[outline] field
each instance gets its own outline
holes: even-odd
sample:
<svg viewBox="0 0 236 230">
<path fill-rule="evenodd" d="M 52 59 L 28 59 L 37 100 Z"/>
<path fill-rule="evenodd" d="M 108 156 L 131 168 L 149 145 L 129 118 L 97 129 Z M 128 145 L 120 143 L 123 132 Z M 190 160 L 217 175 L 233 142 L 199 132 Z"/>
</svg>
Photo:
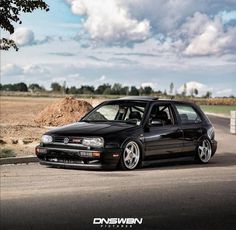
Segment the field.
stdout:
<svg viewBox="0 0 236 230">
<path fill-rule="evenodd" d="M 36 145 L 37 145 L 42 134 L 47 131 L 50 127 L 41 126 L 35 123 L 34 120 L 38 113 L 44 109 L 47 106 L 60 99 L 55 97 L 52 98 L 48 97 L 18 97 L 2 96 L 0 102 L 1 109 L 0 112 L 0 130 L 1 128 L 0 139 L 1 152 L 0 156 L 7 156 L 5 155 L 14 156 L 15 154 L 20 155 L 29 155 L 34 154 L 34 149 Z M 211 113 L 215 113 L 224 115 L 229 116 L 229 110 L 236 110 L 236 106 L 206 105 L 208 106 L 201 106 L 204 111 Z M 86 100 L 94 106 L 95 106 L 104 100 L 104 98 L 97 98 L 95 99 L 89 98 L 84 100 Z"/>
<path fill-rule="evenodd" d="M 208 113 L 212 113 L 225 116 L 230 117 L 230 111 L 236 111 L 236 104 L 235 106 L 233 105 L 227 105 L 229 106 L 225 105 L 201 105 L 202 110 Z"/>
<path fill-rule="evenodd" d="M 1 109 L 0 112 L 0 130 L 1 128 L 0 137 L 1 155 L 6 155 L 7 152 L 12 156 L 12 152 L 18 155 L 29 155 L 34 154 L 34 149 L 36 145 L 37 145 L 42 134 L 47 131 L 49 127 L 40 126 L 34 122 L 35 116 L 47 106 L 60 99 L 61 98 L 55 98 L 23 97 L 1 97 L 0 104 Z M 102 99 L 88 99 L 86 100 L 94 106 L 98 104 Z"/>
</svg>

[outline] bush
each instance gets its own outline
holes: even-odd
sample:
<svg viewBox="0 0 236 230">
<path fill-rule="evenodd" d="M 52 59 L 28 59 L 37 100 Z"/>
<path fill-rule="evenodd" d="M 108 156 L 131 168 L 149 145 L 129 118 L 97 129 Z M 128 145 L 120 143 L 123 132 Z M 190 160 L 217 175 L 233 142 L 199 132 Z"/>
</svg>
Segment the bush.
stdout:
<svg viewBox="0 0 236 230">
<path fill-rule="evenodd" d="M 0 152 L 0 158 L 15 157 L 16 155 L 13 151 L 13 150 L 5 148 L 6 149 L 1 149 Z"/>
</svg>

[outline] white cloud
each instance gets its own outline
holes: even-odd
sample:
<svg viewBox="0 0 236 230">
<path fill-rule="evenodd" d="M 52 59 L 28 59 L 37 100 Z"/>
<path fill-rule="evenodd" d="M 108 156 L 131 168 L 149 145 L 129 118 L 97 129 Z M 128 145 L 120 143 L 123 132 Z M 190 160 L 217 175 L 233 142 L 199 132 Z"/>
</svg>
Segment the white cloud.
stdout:
<svg viewBox="0 0 236 230">
<path fill-rule="evenodd" d="M 224 0 L 226 1 L 218 0 L 197 1 L 195 0 L 115 0 L 118 1 L 122 1 L 132 12 L 133 16 L 139 19 L 147 18 L 149 20 L 154 33 L 159 33 L 168 34 L 175 30 L 179 28 L 181 24 L 185 21 L 187 17 L 191 17 L 195 12 L 201 12 L 208 15 L 215 15 L 221 12 L 226 12 L 222 15 L 226 20 L 229 19 L 235 18 L 236 3 L 235 0 Z"/>
<path fill-rule="evenodd" d="M 229 52 L 234 52 L 233 47 L 236 47 L 235 43 L 236 35 L 236 28 L 232 27 L 225 29 L 222 20 L 219 16 L 216 16 L 212 19 L 207 15 L 196 12 L 193 17 L 187 19 L 186 23 L 183 24 L 179 32 L 185 38 L 187 45 L 184 53 L 191 56 L 196 55 L 206 55 L 223 54 Z"/>
<path fill-rule="evenodd" d="M 43 66 L 33 64 L 21 66 L 14 64 L 8 64 L 4 66 L 3 66 L 2 70 L 2 74 L 5 76 L 10 76 L 27 75 L 32 75 L 30 76 L 37 75 L 46 75 L 50 73 L 49 69 Z"/>
<path fill-rule="evenodd" d="M 235 2 L 229 0 L 226 4 L 219 0 L 200 1 L 190 0 L 180 0 L 176 1 L 170 0 L 84 0 L 67 0 L 71 5 L 72 12 L 83 17 L 82 27 L 85 28 L 75 38 L 81 42 L 89 36 L 91 40 L 87 44 L 97 47 L 102 44 L 109 46 L 117 46 L 133 45 L 133 43 L 144 42 L 150 39 L 156 39 L 156 44 L 155 51 L 158 53 L 170 53 L 185 54 L 189 56 L 210 55 L 221 55 L 227 53 L 232 53 L 235 51 L 236 27 L 231 25 L 231 27 L 226 23 L 235 19 L 235 10 L 227 11 L 230 5 L 236 7 Z"/>
<path fill-rule="evenodd" d="M 146 40 L 150 35 L 150 25 L 148 20 L 144 19 L 139 21 L 131 16 L 129 9 L 119 0 L 114 1 L 106 0 L 70 0 L 72 12 L 85 17 L 83 27 L 89 34 L 92 40 L 99 43 L 105 43 L 108 45 L 126 45 L 132 42 L 138 42 Z"/>
<path fill-rule="evenodd" d="M 2 74 L 6 76 L 19 75 L 23 73 L 23 69 L 19 66 L 15 64 L 8 64 L 2 67 Z"/>
<path fill-rule="evenodd" d="M 102 75 L 99 79 L 100 82 L 102 82 L 106 80 L 107 79 L 105 75 Z"/>
<path fill-rule="evenodd" d="M 216 92 L 216 96 L 230 96 L 232 94 L 233 90 L 229 88 L 225 89 L 223 89 Z"/>
<path fill-rule="evenodd" d="M 206 85 L 199 82 L 193 81 L 191 81 L 186 83 L 187 90 L 187 94 L 190 95 L 194 89 L 197 89 L 198 91 L 198 95 L 202 95 L 206 94 L 207 91 L 212 91 L 213 89 Z M 180 93 L 184 91 L 184 85 L 183 85 L 179 88 L 178 92 Z"/>
<path fill-rule="evenodd" d="M 10 36 L 11 40 L 12 38 L 18 46 L 22 46 L 37 45 L 46 43 L 52 40 L 53 39 L 49 36 L 47 36 L 41 39 L 35 39 L 35 35 L 33 31 L 27 28 L 21 27 L 19 28 L 17 28 L 14 33 Z"/>
<path fill-rule="evenodd" d="M 168 0 L 123 0 L 132 12 L 132 14 L 138 18 L 147 18 L 149 21 L 154 33 L 162 33 L 167 34 L 171 31 L 175 30 L 182 22 L 186 17 L 193 14 L 199 4 L 198 1 L 192 0 L 177 0 L 179 1 Z"/>
<path fill-rule="evenodd" d="M 31 45 L 35 42 L 35 39 L 33 31 L 29 29 L 25 28 L 21 27 L 23 28 L 20 28 L 16 29 L 14 33 L 11 35 L 11 39 L 13 39 L 16 43 L 16 44 L 20 46 Z"/>
<path fill-rule="evenodd" d="M 44 75 L 49 73 L 49 70 L 46 68 L 45 67 L 34 64 L 30 64 L 32 65 L 28 65 L 24 67 L 24 74 L 33 75 Z"/>
</svg>

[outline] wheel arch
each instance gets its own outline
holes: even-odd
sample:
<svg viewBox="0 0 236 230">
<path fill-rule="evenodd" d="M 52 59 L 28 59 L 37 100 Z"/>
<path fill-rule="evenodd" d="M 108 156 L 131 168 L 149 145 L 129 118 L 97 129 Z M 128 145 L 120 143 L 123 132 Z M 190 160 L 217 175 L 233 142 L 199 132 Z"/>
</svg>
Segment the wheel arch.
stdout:
<svg viewBox="0 0 236 230">
<path fill-rule="evenodd" d="M 144 146 L 144 142 L 143 142 L 137 137 L 127 137 L 123 142 L 121 145 L 122 152 L 123 154 L 124 148 L 125 146 L 128 142 L 133 141 L 137 143 L 140 149 L 141 159 L 142 162 L 144 159 L 144 154 L 145 150 Z"/>
</svg>

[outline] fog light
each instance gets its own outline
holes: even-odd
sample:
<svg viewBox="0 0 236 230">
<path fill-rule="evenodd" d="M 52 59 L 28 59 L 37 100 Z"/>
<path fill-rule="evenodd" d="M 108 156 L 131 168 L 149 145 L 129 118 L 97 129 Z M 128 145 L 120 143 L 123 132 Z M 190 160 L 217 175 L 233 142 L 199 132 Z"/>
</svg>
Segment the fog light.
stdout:
<svg viewBox="0 0 236 230">
<path fill-rule="evenodd" d="M 83 157 L 91 157 L 89 158 L 96 157 L 100 157 L 100 152 L 92 152 L 80 151 L 80 156 Z"/>
<path fill-rule="evenodd" d="M 92 153 L 90 152 L 81 151 L 80 154 L 81 157 L 92 157 Z"/>
<path fill-rule="evenodd" d="M 100 157 L 100 152 L 92 152 L 92 156 L 95 157 Z"/>
<path fill-rule="evenodd" d="M 45 148 L 36 147 L 36 154 L 46 154 L 47 153 L 47 149 Z"/>
</svg>

